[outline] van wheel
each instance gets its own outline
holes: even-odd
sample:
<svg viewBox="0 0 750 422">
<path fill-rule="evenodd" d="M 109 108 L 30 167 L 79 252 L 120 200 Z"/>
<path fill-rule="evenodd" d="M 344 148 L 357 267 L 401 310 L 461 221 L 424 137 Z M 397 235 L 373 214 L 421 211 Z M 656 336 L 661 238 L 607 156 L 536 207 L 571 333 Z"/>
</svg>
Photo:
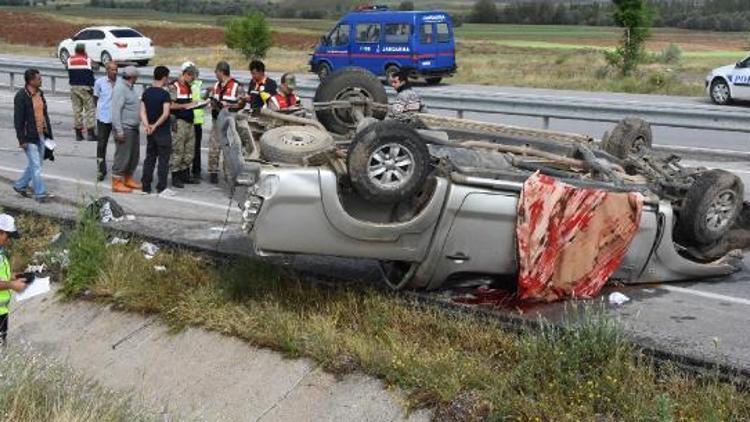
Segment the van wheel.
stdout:
<svg viewBox="0 0 750 422">
<path fill-rule="evenodd" d="M 697 175 L 693 184 L 688 191 L 680 211 L 677 226 L 678 232 L 682 239 L 693 245 L 709 245 L 721 239 L 733 226 L 739 215 L 743 204 L 744 187 L 740 178 L 729 172 L 722 170 L 710 170 Z"/>
<path fill-rule="evenodd" d="M 415 130 L 401 122 L 389 120 L 371 124 L 366 130 L 358 133 L 350 145 L 347 165 L 352 187 L 366 200 L 378 203 L 396 203 L 415 196 L 422 188 L 430 170 L 430 156 L 426 145 Z"/>
<path fill-rule="evenodd" d="M 334 149 L 334 140 L 330 135 L 310 126 L 283 126 L 266 131 L 260 138 L 260 151 L 262 158 L 275 163 L 316 166 L 324 164 L 328 161 L 329 155 Z"/>
<path fill-rule="evenodd" d="M 431 78 L 426 78 L 425 80 L 428 85 L 438 85 L 442 81 L 442 77 L 429 77 Z"/>
<path fill-rule="evenodd" d="M 339 134 L 345 134 L 355 131 L 360 120 L 367 117 L 371 117 L 381 120 L 385 117 L 387 110 L 387 94 L 380 80 L 370 72 L 362 68 L 348 67 L 333 72 L 319 84 L 314 97 L 314 103 L 328 103 L 336 101 L 347 101 L 352 103 L 352 107 L 340 108 L 331 108 L 321 107 L 315 111 L 317 119 L 323 124 L 328 131 Z"/>
<path fill-rule="evenodd" d="M 324 80 L 330 75 L 331 71 L 331 67 L 326 63 L 322 63 L 318 65 L 317 75 L 318 75 L 320 81 Z"/>
</svg>

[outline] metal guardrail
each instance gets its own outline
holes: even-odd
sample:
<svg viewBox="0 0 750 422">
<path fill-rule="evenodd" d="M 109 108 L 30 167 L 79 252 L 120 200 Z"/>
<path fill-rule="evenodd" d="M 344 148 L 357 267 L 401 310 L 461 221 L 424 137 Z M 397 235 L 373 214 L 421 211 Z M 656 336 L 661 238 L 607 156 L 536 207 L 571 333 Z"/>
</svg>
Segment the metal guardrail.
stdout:
<svg viewBox="0 0 750 422">
<path fill-rule="evenodd" d="M 617 122 L 626 116 L 641 117 L 655 126 L 750 133 L 750 109 L 743 109 L 696 104 L 660 103 L 648 103 L 628 101 L 583 99 L 574 97 L 544 96 L 532 94 L 504 94 L 500 96 L 436 93 L 423 90 L 420 94 L 430 110 L 440 110 L 454 112 L 458 118 L 463 118 L 465 113 L 498 114 L 539 117 L 543 120 L 544 129 L 548 129 L 550 119 L 555 119 L 604 122 Z M 49 89 L 53 94 L 59 91 L 58 79 L 67 79 L 67 71 L 61 66 L 46 65 L 37 67 L 50 82 Z M 19 81 L 28 65 L 0 63 L 0 73 L 9 74 L 11 90 L 23 82 Z M 309 99 L 313 98 L 318 82 L 300 81 L 298 85 L 298 93 L 302 98 Z M 152 82 L 152 76 L 144 74 L 139 78 L 138 83 L 145 86 Z M 212 74 L 201 76 L 205 83 L 212 84 L 217 81 Z"/>
</svg>

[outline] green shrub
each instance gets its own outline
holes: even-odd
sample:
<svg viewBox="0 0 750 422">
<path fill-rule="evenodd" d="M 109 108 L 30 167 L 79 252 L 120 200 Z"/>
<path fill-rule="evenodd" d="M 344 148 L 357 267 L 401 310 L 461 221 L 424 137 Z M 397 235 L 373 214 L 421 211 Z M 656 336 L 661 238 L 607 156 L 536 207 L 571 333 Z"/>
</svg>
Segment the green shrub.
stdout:
<svg viewBox="0 0 750 422">
<path fill-rule="evenodd" d="M 272 45 L 272 39 L 270 27 L 264 15 L 260 12 L 255 11 L 248 14 L 246 16 L 232 19 L 228 22 L 225 28 L 225 40 L 227 47 L 237 51 L 244 55 L 248 60 L 256 58 L 263 58 L 266 54 Z"/>
<path fill-rule="evenodd" d="M 96 213 L 83 211 L 76 228 L 70 239 L 69 248 L 70 264 L 67 271 L 62 291 L 65 296 L 76 296 L 86 291 L 96 279 L 106 257 L 106 236 L 98 220 Z"/>
</svg>

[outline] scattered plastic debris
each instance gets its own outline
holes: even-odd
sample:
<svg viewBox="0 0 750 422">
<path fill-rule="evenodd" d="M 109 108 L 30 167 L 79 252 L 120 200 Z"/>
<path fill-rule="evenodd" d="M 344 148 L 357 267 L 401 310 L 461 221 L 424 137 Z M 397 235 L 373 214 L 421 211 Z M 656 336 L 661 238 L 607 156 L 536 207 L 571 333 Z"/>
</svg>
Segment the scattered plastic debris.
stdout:
<svg viewBox="0 0 750 422">
<path fill-rule="evenodd" d="M 608 300 L 609 304 L 618 306 L 630 301 L 630 298 L 623 294 L 619 292 L 614 292 L 609 295 Z"/>
<path fill-rule="evenodd" d="M 39 273 L 43 273 L 46 269 L 46 265 L 43 263 L 39 264 L 30 264 L 26 267 L 25 272 Z"/>
<path fill-rule="evenodd" d="M 110 242 L 109 244 L 112 245 L 117 245 L 128 244 L 130 240 L 118 237 L 113 237 Z"/>
<path fill-rule="evenodd" d="M 94 201 L 87 206 L 86 212 L 95 215 L 99 215 L 99 220 L 103 223 L 118 222 L 123 220 L 125 216 L 124 210 L 114 199 L 105 196 Z"/>
<path fill-rule="evenodd" d="M 226 227 L 211 227 L 210 230 L 211 232 L 215 232 L 222 233 L 226 230 Z"/>
<path fill-rule="evenodd" d="M 134 215 L 130 214 L 129 214 L 125 216 L 125 219 L 128 221 L 134 221 L 136 219 Z"/>
<path fill-rule="evenodd" d="M 59 232 L 57 233 L 51 237 L 51 239 L 50 243 L 54 243 L 58 241 L 63 233 Z"/>
<path fill-rule="evenodd" d="M 149 260 L 153 258 L 159 250 L 158 246 L 152 243 L 148 242 L 143 242 L 140 248 L 140 250 L 144 253 L 144 257 Z"/>
<path fill-rule="evenodd" d="M 166 272 L 167 268 L 165 266 L 161 265 L 156 265 L 155 267 L 154 265 L 154 270 L 158 272 Z"/>
</svg>

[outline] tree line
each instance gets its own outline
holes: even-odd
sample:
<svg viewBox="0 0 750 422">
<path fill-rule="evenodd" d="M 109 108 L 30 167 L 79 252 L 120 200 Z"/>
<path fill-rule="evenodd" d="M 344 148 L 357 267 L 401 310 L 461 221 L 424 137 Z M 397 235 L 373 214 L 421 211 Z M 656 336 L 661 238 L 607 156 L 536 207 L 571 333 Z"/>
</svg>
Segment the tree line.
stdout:
<svg viewBox="0 0 750 422">
<path fill-rule="evenodd" d="M 587 4 L 567 3 L 551 0 L 545 0 L 533 2 L 517 1 L 499 6 L 492 0 L 477 0 L 469 14 L 464 17 L 466 22 L 482 23 L 547 24 L 609 26 L 616 24 L 613 18 L 614 5 L 610 2 L 598 2 Z M 652 0 L 647 3 L 653 14 L 653 22 L 654 26 L 721 31 L 743 31 L 750 30 L 750 0 Z"/>
</svg>

